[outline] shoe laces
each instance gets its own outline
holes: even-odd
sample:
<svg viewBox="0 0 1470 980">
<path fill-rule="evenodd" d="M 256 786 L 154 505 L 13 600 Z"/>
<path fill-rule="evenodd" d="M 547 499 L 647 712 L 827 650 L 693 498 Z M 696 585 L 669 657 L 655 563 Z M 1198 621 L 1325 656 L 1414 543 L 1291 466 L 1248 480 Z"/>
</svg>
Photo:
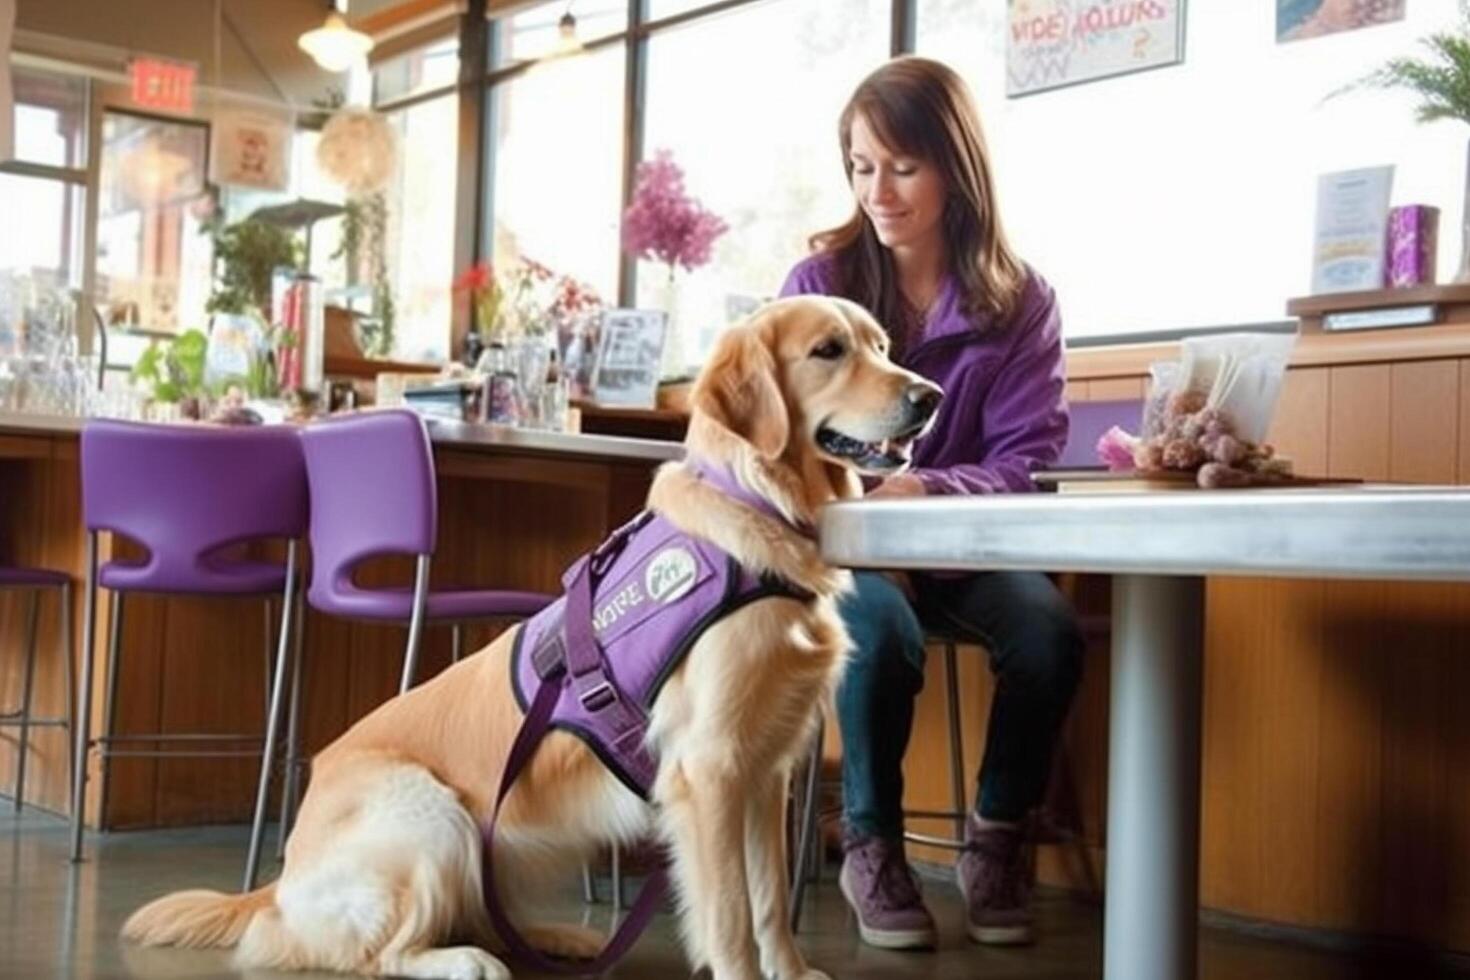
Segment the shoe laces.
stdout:
<svg viewBox="0 0 1470 980">
<path fill-rule="evenodd" d="M 850 851 L 862 867 L 867 884 L 865 897 L 888 909 L 910 908 L 922 902 L 916 878 L 905 857 L 902 847 L 881 838 L 874 838 Z"/>
</svg>

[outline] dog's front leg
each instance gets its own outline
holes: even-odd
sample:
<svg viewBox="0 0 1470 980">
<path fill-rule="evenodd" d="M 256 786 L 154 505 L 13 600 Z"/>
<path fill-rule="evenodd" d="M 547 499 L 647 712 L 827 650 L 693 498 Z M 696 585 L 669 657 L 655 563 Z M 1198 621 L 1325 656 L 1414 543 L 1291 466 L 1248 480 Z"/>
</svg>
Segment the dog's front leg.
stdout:
<svg viewBox="0 0 1470 980">
<path fill-rule="evenodd" d="M 790 931 L 787 853 L 785 829 L 786 815 L 786 788 L 790 773 L 781 772 L 766 779 L 750 793 L 747 799 L 745 824 L 746 858 L 755 934 L 763 973 L 778 980 L 827 980 L 825 974 L 809 968 Z"/>
<path fill-rule="evenodd" d="M 736 770 L 723 759 L 683 759 L 669 778 L 667 794 L 663 803 L 668 836 L 673 847 L 675 870 L 685 898 L 685 930 L 694 967 L 709 965 L 714 980 L 759 980 L 751 923 L 750 901 L 745 869 L 745 788 Z"/>
</svg>

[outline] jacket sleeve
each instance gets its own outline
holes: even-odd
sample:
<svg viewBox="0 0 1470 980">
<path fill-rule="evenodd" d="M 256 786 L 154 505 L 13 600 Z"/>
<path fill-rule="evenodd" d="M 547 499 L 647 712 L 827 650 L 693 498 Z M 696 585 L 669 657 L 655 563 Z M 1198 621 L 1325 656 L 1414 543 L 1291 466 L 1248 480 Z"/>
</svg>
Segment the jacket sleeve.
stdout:
<svg viewBox="0 0 1470 980">
<path fill-rule="evenodd" d="M 1033 279 L 1029 301 L 1023 300 L 1021 314 L 1010 327 L 1019 333 L 979 405 L 974 461 L 941 468 L 923 468 L 915 471 L 929 495 L 1011 492 L 1028 492 L 1035 489 L 1030 472 L 1053 464 L 1060 456 L 1068 435 L 1068 415 L 1065 397 L 1065 366 L 1061 322 L 1054 292 L 1045 284 Z"/>
<path fill-rule="evenodd" d="M 830 294 L 830 286 L 821 273 L 821 265 L 811 257 L 800 262 L 790 270 L 777 296 L 782 298 L 791 296 L 812 294 L 825 295 Z"/>
</svg>

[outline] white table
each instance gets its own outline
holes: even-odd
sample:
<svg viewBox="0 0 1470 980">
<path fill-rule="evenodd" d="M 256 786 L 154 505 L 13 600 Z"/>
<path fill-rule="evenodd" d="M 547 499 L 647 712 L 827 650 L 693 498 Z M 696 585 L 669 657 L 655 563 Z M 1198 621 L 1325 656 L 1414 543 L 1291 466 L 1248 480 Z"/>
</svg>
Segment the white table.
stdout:
<svg viewBox="0 0 1470 980">
<path fill-rule="evenodd" d="M 823 554 L 833 563 L 856 567 L 948 570 L 1023 569 L 1114 574 L 1104 965 L 1107 980 L 1178 980 L 1196 977 L 1201 687 L 1204 575 L 1220 575 L 1470 581 L 1470 488 L 1355 487 L 1351 488 L 1152 493 L 1039 494 L 851 502 L 827 507 L 819 524 Z"/>
</svg>

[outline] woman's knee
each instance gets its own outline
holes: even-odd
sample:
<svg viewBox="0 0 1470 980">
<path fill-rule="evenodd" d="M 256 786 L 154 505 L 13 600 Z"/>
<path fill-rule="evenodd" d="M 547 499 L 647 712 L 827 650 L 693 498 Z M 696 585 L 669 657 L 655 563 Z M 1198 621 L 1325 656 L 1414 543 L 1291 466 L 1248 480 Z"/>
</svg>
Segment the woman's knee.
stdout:
<svg viewBox="0 0 1470 980">
<path fill-rule="evenodd" d="M 885 668 L 903 665 L 913 667 L 922 678 L 924 657 L 924 632 L 917 615 L 902 589 L 885 574 L 874 572 L 859 572 L 854 575 L 855 590 L 842 599 L 839 609 L 853 644 L 849 669 L 870 667 Z"/>
<path fill-rule="evenodd" d="M 956 612 L 963 621 L 974 620 L 977 629 L 992 647 L 993 662 L 998 674 L 1014 685 L 1033 690 L 1072 692 L 1080 681 L 1085 646 L 1079 621 L 1071 604 L 1047 578 L 1034 573 L 1016 573 L 1010 576 L 994 576 L 990 582 L 971 584 L 975 594 L 961 596 Z"/>
</svg>

